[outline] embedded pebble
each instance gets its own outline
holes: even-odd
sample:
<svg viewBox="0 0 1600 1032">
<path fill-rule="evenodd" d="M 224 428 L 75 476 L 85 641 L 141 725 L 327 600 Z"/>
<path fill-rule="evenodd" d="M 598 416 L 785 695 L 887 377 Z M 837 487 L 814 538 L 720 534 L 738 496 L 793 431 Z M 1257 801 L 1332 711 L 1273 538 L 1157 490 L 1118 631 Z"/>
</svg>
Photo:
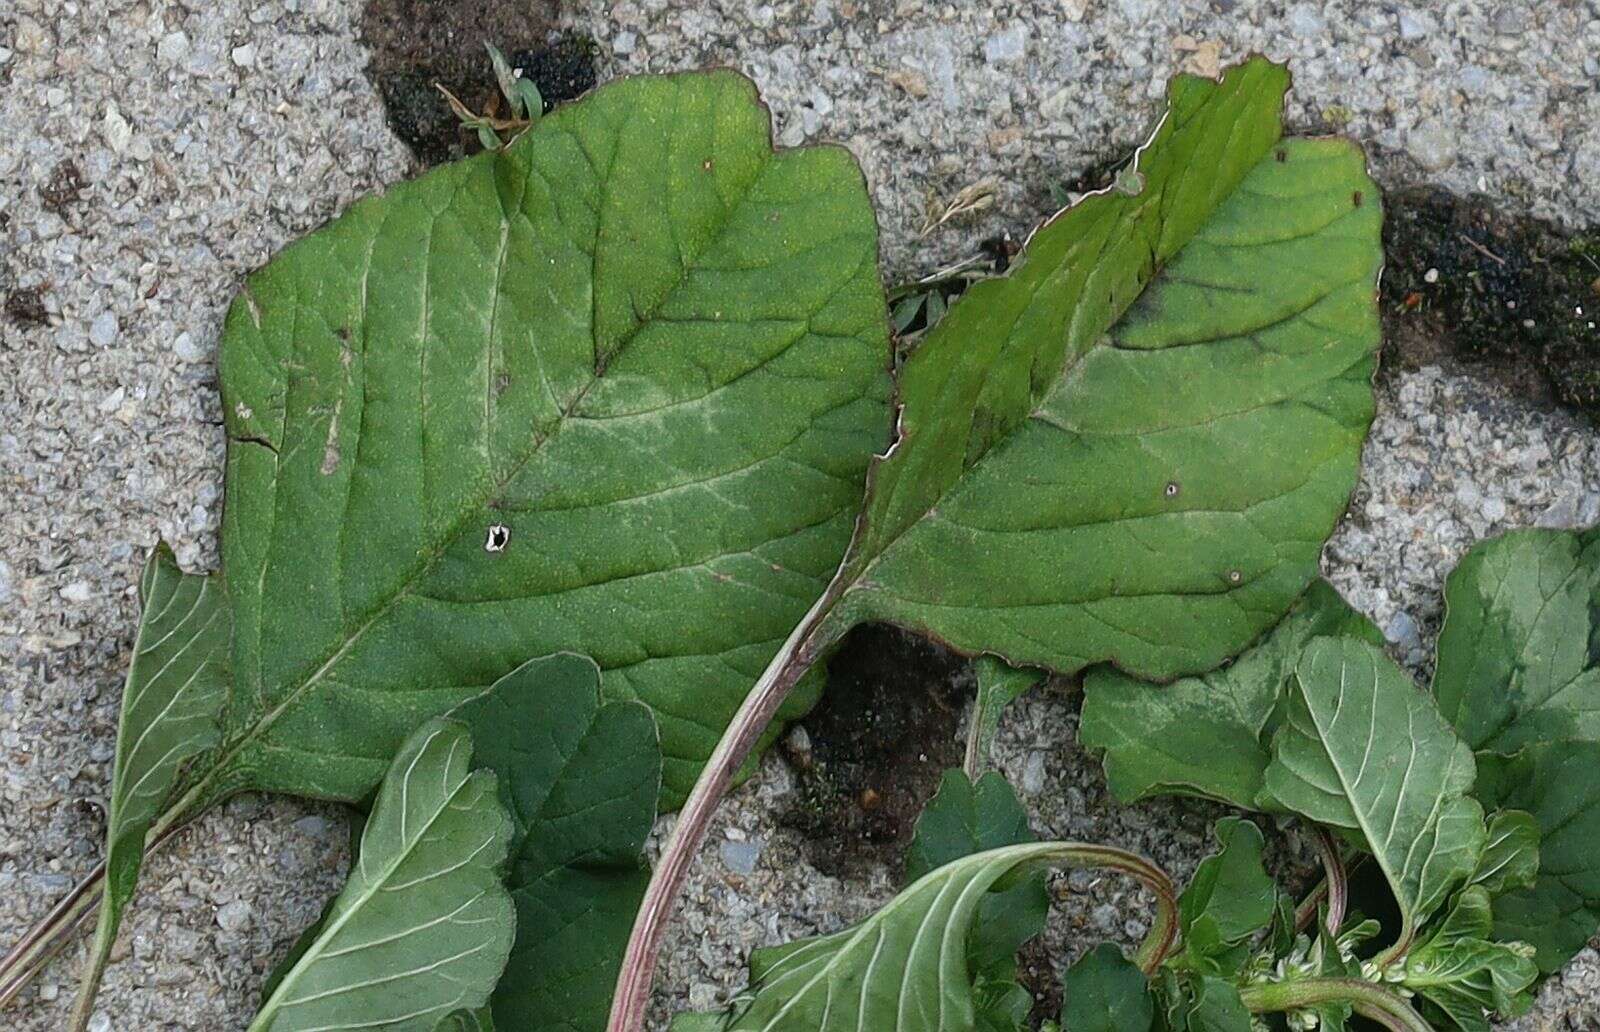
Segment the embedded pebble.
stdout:
<svg viewBox="0 0 1600 1032">
<path fill-rule="evenodd" d="M 252 910 L 249 904 L 241 900 L 236 900 L 220 906 L 216 913 L 216 922 L 225 932 L 236 933 L 244 930 L 250 926 L 253 916 Z"/>
</svg>

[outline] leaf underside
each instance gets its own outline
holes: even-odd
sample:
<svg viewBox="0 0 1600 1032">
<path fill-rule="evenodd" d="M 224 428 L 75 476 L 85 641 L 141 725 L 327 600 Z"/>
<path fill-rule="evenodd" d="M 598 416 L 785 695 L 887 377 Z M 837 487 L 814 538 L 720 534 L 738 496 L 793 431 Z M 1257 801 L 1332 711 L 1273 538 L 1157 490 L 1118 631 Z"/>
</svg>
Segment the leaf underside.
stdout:
<svg viewBox="0 0 1600 1032">
<path fill-rule="evenodd" d="M 143 610 L 123 695 L 107 820 L 106 884 L 94 949 L 101 957 L 111 949 L 122 913 L 135 888 L 149 830 L 165 804 L 185 762 L 216 744 L 219 735 L 218 720 L 226 694 L 228 650 L 231 622 L 218 577 L 183 574 L 169 548 L 162 543 L 149 558 L 139 586 Z"/>
<path fill-rule="evenodd" d="M 360 850 L 346 885 L 323 918 L 319 934 L 273 989 L 250 1032 L 324 1032 L 380 1028 L 390 1032 L 429 1032 L 457 1010 L 482 1007 L 499 977 L 511 946 L 515 920 L 512 903 L 497 874 L 512 833 L 512 822 L 497 800 L 494 774 L 469 769 L 473 745 L 465 724 L 440 719 L 423 724 L 395 757 L 363 832 Z"/>
<path fill-rule="evenodd" d="M 1190 794 L 1224 801 L 1245 809 L 1255 809 L 1270 756 L 1270 738 L 1280 718 L 1299 656 L 1306 643 L 1318 636 L 1349 636 L 1380 645 L 1383 639 L 1375 625 L 1348 606 L 1329 583 L 1317 579 L 1295 607 L 1269 634 L 1227 667 L 1199 677 L 1184 678 L 1165 686 L 1148 684 L 1105 666 L 1086 674 L 1079 740 L 1086 747 L 1106 750 L 1104 762 L 1109 787 L 1123 803 L 1158 794 Z"/>
<path fill-rule="evenodd" d="M 752 987 L 738 1000 L 723 1027 L 729 1032 L 913 1032 L 972 1030 L 979 1014 L 968 963 L 968 933 L 977 908 L 1000 879 L 1063 859 L 1063 844 L 1041 843 L 1001 848 L 959 859 L 925 876 L 864 922 L 837 933 L 756 952 L 751 959 Z M 674 1027 L 683 1030 L 719 1027 L 701 1016 L 685 1017 Z"/>
<path fill-rule="evenodd" d="M 1441 717 L 1431 698 L 1375 646 L 1358 640 L 1325 637 L 1312 640 L 1300 658 L 1284 723 L 1274 738 L 1272 760 L 1264 779 L 1263 804 L 1288 809 L 1323 824 L 1360 833 L 1398 901 L 1407 934 L 1416 930 L 1476 868 L 1486 836 L 1482 806 L 1467 793 L 1474 787 L 1475 767 L 1472 753 Z"/>
<path fill-rule="evenodd" d="M 477 744 L 473 765 L 493 770 L 515 826 L 506 882 L 517 911 L 517 934 L 506 969 L 491 1002 L 495 1022 L 500 1028 L 568 1032 L 591 1032 L 604 1026 L 633 918 L 650 877 L 642 855 L 655 816 L 661 776 L 661 754 L 649 708 L 636 701 L 601 703 L 601 671 L 588 657 L 561 654 L 528 662 L 450 715 L 467 723 Z"/>
<path fill-rule="evenodd" d="M 901 378 L 901 439 L 871 471 L 864 522 L 846 562 L 846 614 L 920 629 L 969 652 L 991 651 L 1013 663 L 1069 672 L 1106 659 L 1140 675 L 1164 679 L 1213 668 L 1270 627 L 1316 574 L 1318 553 L 1356 482 L 1359 450 L 1373 413 L 1371 381 L 1379 331 L 1373 291 L 1381 259 L 1379 194 L 1365 174 L 1361 151 L 1346 140 L 1280 138 L 1284 69 L 1256 59 L 1230 71 L 1221 82 L 1180 76 L 1170 89 L 1170 112 L 1138 158 L 1141 191 L 1093 195 L 1038 229 L 1010 275 L 971 288 L 906 361 Z"/>
<path fill-rule="evenodd" d="M 645 700 L 660 721 L 668 799 L 685 793 L 749 685 L 831 576 L 847 544 L 869 456 L 886 442 L 887 337 L 873 217 L 858 167 L 839 147 L 773 152 L 769 119 L 746 78 L 722 72 L 622 80 L 542 119 L 509 148 L 443 167 L 358 205 L 254 274 L 228 315 L 219 366 L 229 442 L 223 552 L 237 628 L 225 743 L 209 795 L 247 787 L 352 801 L 367 792 L 412 727 L 474 695 L 529 658 L 573 648 L 598 660 L 609 698 Z"/>
</svg>

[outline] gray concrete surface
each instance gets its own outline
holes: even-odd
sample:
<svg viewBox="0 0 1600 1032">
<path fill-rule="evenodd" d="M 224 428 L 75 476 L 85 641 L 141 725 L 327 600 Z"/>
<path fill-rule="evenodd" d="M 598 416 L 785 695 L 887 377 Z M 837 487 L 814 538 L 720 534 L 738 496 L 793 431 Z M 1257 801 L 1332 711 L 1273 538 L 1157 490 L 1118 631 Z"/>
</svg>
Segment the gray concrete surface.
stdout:
<svg viewBox="0 0 1600 1032">
<path fill-rule="evenodd" d="M 50 325 L 28 329 L 0 320 L 0 945 L 9 941 L 94 862 L 141 555 L 161 535 L 191 568 L 215 563 L 221 451 L 212 359 L 222 313 L 241 275 L 360 195 L 409 174 L 408 156 L 386 131 L 346 1 L 0 0 L 0 289 L 42 286 Z M 1600 219 L 1600 5 L 1559 0 L 1532 5 L 1463 0 L 1446 5 L 1171 3 L 1148 0 L 1025 0 L 981 5 L 898 0 L 577 4 L 570 21 L 601 41 L 605 74 L 725 63 L 748 70 L 768 94 L 782 140 L 843 139 L 866 165 L 883 223 L 886 273 L 900 278 L 934 269 L 1000 228 L 1020 233 L 1047 209 L 1048 185 L 1130 146 L 1156 113 L 1159 84 L 1179 65 L 1203 70 L 1256 49 L 1292 61 L 1296 74 L 1293 116 L 1305 125 L 1336 123 L 1370 144 L 1385 183 L 1428 181 L 1503 194 L 1510 205 L 1578 223 Z M 1471 541 L 1502 528 L 1600 517 L 1600 434 L 1449 370 L 1383 376 L 1379 425 L 1366 454 L 1363 492 L 1326 556 L 1330 575 L 1383 626 L 1412 665 L 1424 663 L 1445 570 Z M 347 856 L 338 812 L 283 800 L 242 799 L 207 817 L 149 865 L 92 1026 L 97 1031 L 242 1029 L 264 972 L 338 885 Z M 659 1006 L 712 1005 L 740 981 L 749 947 L 848 923 L 889 895 L 890 871 L 847 884 L 809 871 L 772 815 L 791 782 L 782 762 L 772 757 L 727 808 L 670 940 Z M 1040 832 L 1103 839 L 1146 851 L 1183 875 L 1200 856 L 1211 810 L 1170 804 L 1113 808 L 1093 762 L 1075 748 L 1075 699 L 1045 694 L 1007 716 L 997 755 L 1027 796 Z M 1125 885 L 1080 877 L 1068 882 L 1049 937 L 1062 963 L 1098 936 L 1136 937 L 1145 918 Z M 1600 1028 L 1600 956 L 1589 950 L 1545 990 L 1525 1030 Z M 70 951 L 0 1023 L 21 1032 L 58 1029 L 66 1015 L 80 954 Z M 992 176 L 996 203 L 976 219 L 920 235 L 930 207 Z M 82 198 L 52 213 L 38 192 L 65 158 L 85 173 Z"/>
</svg>

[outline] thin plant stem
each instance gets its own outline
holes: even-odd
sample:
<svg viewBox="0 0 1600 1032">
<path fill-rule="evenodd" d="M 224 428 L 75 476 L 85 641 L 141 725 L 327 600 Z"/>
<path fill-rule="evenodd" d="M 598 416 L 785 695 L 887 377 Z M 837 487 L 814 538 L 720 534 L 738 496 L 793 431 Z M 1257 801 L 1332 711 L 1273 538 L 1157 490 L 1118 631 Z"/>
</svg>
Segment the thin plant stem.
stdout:
<svg viewBox="0 0 1600 1032">
<path fill-rule="evenodd" d="M 1345 916 L 1347 901 L 1347 877 L 1345 868 L 1339 852 L 1338 844 L 1329 831 L 1321 826 L 1312 826 L 1313 842 L 1325 872 L 1325 880 L 1327 904 L 1327 929 L 1330 935 L 1337 936 Z"/>
<path fill-rule="evenodd" d="M 707 762 L 683 807 L 660 858 L 639 909 L 622 961 L 608 1025 L 609 1032 L 639 1032 L 648 1003 L 660 944 L 684 879 L 704 840 L 712 816 L 746 758 L 795 685 L 825 650 L 841 636 L 848 625 L 828 620 L 842 592 L 831 586 L 791 633 L 742 704 Z"/>
<path fill-rule="evenodd" d="M 105 862 L 101 861 L 0 959 L 0 1010 L 15 999 L 52 958 L 69 944 L 100 906 L 106 871 Z M 146 857 L 153 855 L 185 827 L 192 814 L 175 807 L 167 812 L 147 836 Z"/>
</svg>

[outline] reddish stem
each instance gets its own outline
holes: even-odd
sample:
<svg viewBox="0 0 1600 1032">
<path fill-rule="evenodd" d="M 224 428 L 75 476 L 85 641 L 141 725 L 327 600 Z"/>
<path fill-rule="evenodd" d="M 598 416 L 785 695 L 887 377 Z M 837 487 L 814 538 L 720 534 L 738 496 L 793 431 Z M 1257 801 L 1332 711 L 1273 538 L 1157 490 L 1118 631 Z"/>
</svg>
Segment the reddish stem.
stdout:
<svg viewBox="0 0 1600 1032">
<path fill-rule="evenodd" d="M 680 889 L 709 829 L 710 820 L 743 763 L 795 685 L 840 632 L 829 628 L 827 618 L 841 594 L 831 586 L 795 629 L 746 698 L 702 770 L 661 855 L 636 918 L 619 974 L 608 1027 L 609 1032 L 637 1032 L 642 1028 L 662 939 Z"/>
</svg>

